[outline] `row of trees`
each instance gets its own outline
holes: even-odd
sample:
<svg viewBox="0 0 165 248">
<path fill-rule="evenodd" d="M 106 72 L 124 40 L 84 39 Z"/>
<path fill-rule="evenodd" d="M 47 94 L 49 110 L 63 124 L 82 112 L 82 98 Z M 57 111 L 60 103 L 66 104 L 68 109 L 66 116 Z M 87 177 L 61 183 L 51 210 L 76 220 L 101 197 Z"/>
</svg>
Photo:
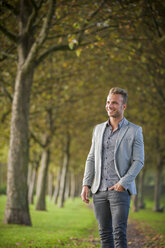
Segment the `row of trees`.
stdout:
<svg viewBox="0 0 165 248">
<path fill-rule="evenodd" d="M 164 85 L 165 72 L 164 67 L 164 19 L 165 5 L 160 1 L 127 1 L 123 3 L 117 0 L 109 1 L 84 1 L 24 0 L 18 1 L 1 1 L 1 19 L 0 30 L 2 34 L 1 67 L 1 134 L 2 138 L 1 147 L 1 153 L 5 154 L 8 149 L 8 140 L 10 139 L 8 158 L 7 183 L 7 201 L 5 215 L 5 223 L 14 223 L 31 225 L 28 203 L 28 197 L 31 204 L 37 174 L 37 200 L 36 209 L 42 210 L 46 209 L 45 200 L 47 175 L 51 173 L 57 175 L 58 169 L 60 177 L 56 176 L 55 182 L 57 187 L 54 196 L 60 194 L 59 206 L 63 206 L 64 199 L 68 193 L 67 176 L 69 171 L 72 184 L 72 195 L 79 194 L 85 159 L 90 145 L 90 139 L 93 126 L 99 122 L 104 121 L 106 117 L 104 109 L 106 95 L 110 87 L 119 86 L 127 89 L 129 93 L 129 104 L 126 116 L 129 120 L 143 126 L 145 140 L 146 160 L 145 171 L 151 170 L 155 171 L 155 212 L 160 210 L 160 189 L 162 184 L 161 177 L 164 172 L 164 108 L 165 104 Z M 78 178 L 75 183 L 73 178 Z"/>
</svg>

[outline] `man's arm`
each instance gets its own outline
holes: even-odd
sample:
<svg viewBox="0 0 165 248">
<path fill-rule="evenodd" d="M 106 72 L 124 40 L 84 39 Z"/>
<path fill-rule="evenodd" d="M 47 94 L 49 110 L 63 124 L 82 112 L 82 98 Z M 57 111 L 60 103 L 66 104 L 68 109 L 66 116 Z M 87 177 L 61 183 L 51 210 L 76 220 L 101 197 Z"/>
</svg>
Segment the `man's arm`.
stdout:
<svg viewBox="0 0 165 248">
<path fill-rule="evenodd" d="M 82 200 L 87 203 L 89 203 L 89 198 L 88 198 L 89 196 L 89 192 L 90 190 L 88 186 L 86 185 L 84 185 L 82 189 L 81 196 Z"/>
<path fill-rule="evenodd" d="M 143 138 L 142 129 L 140 126 L 137 130 L 135 137 L 135 138 L 133 146 L 133 161 L 129 169 L 125 175 L 126 176 L 122 177 L 118 183 L 119 184 L 125 189 L 127 190 L 129 186 L 129 185 L 136 177 L 138 175 L 144 164 L 144 147 Z"/>
<path fill-rule="evenodd" d="M 95 140 L 94 133 L 95 129 L 94 128 L 92 138 L 92 142 L 90 150 L 86 161 L 85 170 L 83 181 L 83 187 L 81 195 L 82 199 L 84 202 L 89 203 L 88 194 L 89 196 L 89 189 L 91 186 L 93 181 L 94 175 L 95 159 Z"/>
<path fill-rule="evenodd" d="M 94 131 L 96 130 L 94 129 L 92 138 L 92 142 L 90 150 L 88 155 L 87 158 L 85 166 L 85 171 L 83 181 L 83 186 L 86 185 L 87 185 L 91 187 L 93 180 L 94 176 L 95 160 L 95 136 Z"/>
</svg>

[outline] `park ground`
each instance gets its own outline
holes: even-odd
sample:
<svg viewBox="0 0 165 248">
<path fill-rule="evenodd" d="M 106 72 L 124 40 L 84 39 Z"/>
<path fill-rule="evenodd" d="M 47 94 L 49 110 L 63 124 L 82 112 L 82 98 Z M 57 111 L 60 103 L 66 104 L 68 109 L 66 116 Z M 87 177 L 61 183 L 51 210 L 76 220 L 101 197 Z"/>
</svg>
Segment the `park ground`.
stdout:
<svg viewBox="0 0 165 248">
<path fill-rule="evenodd" d="M 6 196 L 0 196 L 0 248 L 55 248 L 70 247 L 91 248 L 93 247 L 100 248 L 97 225 L 94 214 L 92 210 L 92 204 L 88 205 L 84 204 L 78 197 L 73 201 L 67 200 L 64 208 L 60 209 L 49 200 L 47 198 L 47 211 L 36 211 L 34 205 L 29 206 L 32 220 L 32 227 L 13 225 L 7 225 L 3 224 L 4 211 L 6 199 Z M 128 248 L 144 248 L 148 247 L 161 248 L 165 248 L 165 213 L 156 213 L 152 212 L 152 202 L 148 201 L 146 203 L 146 209 L 135 213 L 130 212 L 128 224 Z"/>
</svg>

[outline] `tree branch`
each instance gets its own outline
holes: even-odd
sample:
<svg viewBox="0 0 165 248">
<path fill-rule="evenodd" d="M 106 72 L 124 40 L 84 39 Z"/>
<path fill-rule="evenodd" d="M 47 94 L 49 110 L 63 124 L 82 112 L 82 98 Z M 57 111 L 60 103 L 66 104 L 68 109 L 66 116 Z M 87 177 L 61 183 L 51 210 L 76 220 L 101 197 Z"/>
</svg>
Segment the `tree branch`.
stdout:
<svg viewBox="0 0 165 248">
<path fill-rule="evenodd" d="M 155 79 L 155 73 L 154 71 L 153 75 L 153 79 L 152 80 L 153 84 L 156 89 L 157 92 L 160 97 L 160 98 L 163 102 L 165 105 L 165 97 L 162 90 L 157 83 Z M 152 72 L 152 69 L 151 69 L 149 64 L 146 64 L 147 69 L 149 74 L 153 74 L 151 72 Z"/>
<path fill-rule="evenodd" d="M 11 109 L 8 110 L 4 113 L 3 114 L 1 118 L 1 122 L 4 123 L 6 118 L 7 118 L 7 116 L 11 113 Z"/>
<path fill-rule="evenodd" d="M 5 96 L 6 95 L 10 101 L 11 103 L 13 99 L 13 98 L 11 94 L 8 92 L 6 88 L 1 81 L 3 80 L 1 79 L 0 83 L 2 90 Z M 4 83 L 5 83 L 5 82 L 4 81 Z"/>
<path fill-rule="evenodd" d="M 57 45 L 52 47 L 48 49 L 40 55 L 40 57 L 36 60 L 35 65 L 36 66 L 38 66 L 51 52 L 60 51 L 71 51 L 68 45 L 69 44 L 64 44 L 66 45 Z"/>
<path fill-rule="evenodd" d="M 45 0 L 40 0 L 37 6 L 38 9 L 40 9 L 44 1 Z"/>
<path fill-rule="evenodd" d="M 3 34 L 6 34 L 4 35 L 8 37 L 8 38 L 16 43 L 18 39 L 17 35 L 13 33 L 8 30 L 3 26 L 0 24 L 0 32 L 1 30 Z"/>
<path fill-rule="evenodd" d="M 152 17 L 155 27 L 157 31 L 158 37 L 161 38 L 162 36 L 161 32 L 160 31 L 158 23 L 153 13 L 153 9 L 150 1 L 149 0 L 149 5 L 151 12 Z"/>
<path fill-rule="evenodd" d="M 103 0 L 98 8 L 89 16 L 84 24 L 80 33 L 79 32 L 78 43 L 79 45 L 81 43 L 84 32 L 87 26 L 89 21 L 91 21 L 93 17 L 97 15 L 97 14 L 104 5 L 106 1 L 107 0 Z"/>
<path fill-rule="evenodd" d="M 19 13 L 17 9 L 15 8 L 10 4 L 5 1 L 7 0 L 3 0 L 2 3 L 2 5 L 6 7 L 8 9 L 13 12 L 15 16 L 18 16 Z"/>
<path fill-rule="evenodd" d="M 25 33 L 28 33 L 30 30 L 32 26 L 32 25 L 34 22 L 37 15 L 38 9 L 34 0 L 30 0 L 32 7 L 32 13 L 29 18 L 25 29 Z"/>
<path fill-rule="evenodd" d="M 1 52 L 0 62 L 1 62 L 7 58 L 8 58 L 8 57 L 16 60 L 17 58 L 17 56 L 13 54 L 11 54 L 7 52 Z"/>
<path fill-rule="evenodd" d="M 46 18 L 45 18 L 39 35 L 35 42 L 33 44 L 26 60 L 24 64 L 23 69 L 27 71 L 30 66 L 32 62 L 35 62 L 35 57 L 41 45 L 42 45 L 46 38 L 49 30 L 51 21 L 54 13 L 55 5 L 56 0 L 49 0 L 49 7 Z"/>
<path fill-rule="evenodd" d="M 3 80 L 1 79 L 0 83 L 2 90 L 2 92 L 5 93 L 3 94 L 7 96 L 7 97 L 10 101 L 12 103 L 13 98 L 11 94 L 8 92 L 6 88 L 1 81 Z M 6 118 L 11 112 L 11 108 L 4 113 L 3 114 L 1 118 L 1 122 L 4 123 Z"/>
<path fill-rule="evenodd" d="M 42 143 L 35 135 L 30 129 L 29 131 L 30 135 L 33 140 L 43 148 L 46 146 L 43 144 Z"/>
<path fill-rule="evenodd" d="M 42 61 L 52 52 L 58 51 L 62 51 L 66 50 L 71 51 L 71 50 L 69 47 L 68 44 L 64 44 L 66 45 L 60 45 L 54 46 L 45 51 L 44 53 L 40 55 L 40 56 L 35 63 L 35 66 L 38 66 L 41 62 Z M 78 44 L 74 46 L 74 48 L 72 50 L 75 50 L 79 47 L 82 40 L 82 35 L 83 37 L 84 31 L 85 31 L 89 21 L 98 13 L 103 6 L 105 4 L 106 0 L 103 0 L 99 7 L 88 17 L 81 30 L 81 31 L 77 32 L 79 33 Z M 80 46 L 84 46 L 92 43 L 94 42 L 88 42 L 83 44 Z"/>
</svg>

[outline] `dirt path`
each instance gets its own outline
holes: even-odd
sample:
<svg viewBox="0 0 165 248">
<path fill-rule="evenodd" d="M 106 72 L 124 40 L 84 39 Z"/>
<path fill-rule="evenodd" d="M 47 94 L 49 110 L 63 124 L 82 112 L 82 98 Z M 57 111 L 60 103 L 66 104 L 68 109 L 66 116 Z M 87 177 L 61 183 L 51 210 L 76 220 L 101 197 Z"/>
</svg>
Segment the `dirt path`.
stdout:
<svg viewBox="0 0 165 248">
<path fill-rule="evenodd" d="M 127 233 L 128 247 L 129 248 L 140 248 L 145 247 L 146 239 L 144 235 L 140 232 L 139 228 L 139 224 L 136 222 L 131 220 L 131 222 L 129 219 L 128 224 Z"/>
<path fill-rule="evenodd" d="M 165 245 L 162 244 L 163 236 L 161 235 L 156 234 L 150 227 L 145 228 L 145 229 L 140 226 L 140 223 L 134 220 L 130 220 L 129 218 L 127 232 L 128 248 L 165 248 Z M 89 248 L 96 247 L 94 248 L 100 247 L 100 243 L 99 238 L 100 237 L 94 238 L 93 234 L 94 230 L 91 230 L 91 234 L 85 239 L 72 239 L 72 241 L 76 241 L 76 245 L 75 246 L 87 247 Z"/>
<path fill-rule="evenodd" d="M 157 234 L 152 228 L 148 226 L 144 226 L 142 227 L 139 222 L 133 220 L 129 220 L 128 223 L 127 233 L 128 243 L 128 248 L 148 248 L 146 247 L 153 248 L 165 248 L 165 245 L 163 239 L 164 239 L 163 235 Z"/>
<path fill-rule="evenodd" d="M 165 248 L 164 236 L 162 235 L 157 234 L 151 227 L 144 225 L 142 227 L 141 223 L 135 220 L 129 219 L 128 221 L 127 236 L 128 248 Z M 86 239 L 72 239 L 72 241 L 77 241 L 76 246 L 80 246 L 84 248 L 86 247 L 91 248 L 95 247 L 96 248 L 101 247 L 100 244 L 100 238 L 98 237 L 94 237 L 93 233 L 96 232 L 96 231 L 98 227 L 95 227 L 95 230 L 93 229 L 90 234 Z M 93 209 L 93 205 L 91 204 L 90 204 L 87 206 L 91 209 Z M 84 247 L 83 245 L 84 243 Z"/>
</svg>

